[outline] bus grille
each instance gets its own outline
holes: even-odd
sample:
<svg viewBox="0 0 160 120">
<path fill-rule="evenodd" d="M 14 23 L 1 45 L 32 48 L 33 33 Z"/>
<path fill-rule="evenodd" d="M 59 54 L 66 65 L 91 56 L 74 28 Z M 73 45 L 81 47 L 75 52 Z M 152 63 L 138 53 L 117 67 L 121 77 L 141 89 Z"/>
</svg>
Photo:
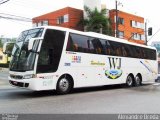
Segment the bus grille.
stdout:
<svg viewBox="0 0 160 120">
<path fill-rule="evenodd" d="M 11 73 L 10 77 L 14 79 L 23 79 L 23 76 L 17 75 L 12 75 Z"/>
<path fill-rule="evenodd" d="M 10 80 L 10 82 L 9 80 L 10 84 L 15 85 L 13 86 L 24 87 L 28 87 L 29 85 L 29 83 L 25 83 L 13 81 Z"/>
</svg>

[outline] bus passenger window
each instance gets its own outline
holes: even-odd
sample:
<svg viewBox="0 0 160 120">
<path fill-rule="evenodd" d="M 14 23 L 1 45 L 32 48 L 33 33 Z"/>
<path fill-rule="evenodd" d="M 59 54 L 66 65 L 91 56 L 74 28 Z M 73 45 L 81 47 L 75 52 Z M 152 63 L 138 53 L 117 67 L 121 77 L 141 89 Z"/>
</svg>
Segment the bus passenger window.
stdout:
<svg viewBox="0 0 160 120">
<path fill-rule="evenodd" d="M 106 54 L 109 55 L 111 54 L 111 49 L 109 48 L 106 49 Z"/>
<path fill-rule="evenodd" d="M 78 52 L 78 44 L 74 44 L 73 47 L 73 51 Z"/>
<path fill-rule="evenodd" d="M 122 53 L 125 58 L 127 55 L 127 54 L 126 50 L 124 46 L 122 46 Z"/>
<path fill-rule="evenodd" d="M 120 47 L 117 47 L 116 51 L 116 55 L 119 56 L 123 55 L 122 54 L 121 49 Z"/>
<path fill-rule="evenodd" d="M 97 48 L 95 49 L 97 54 L 101 54 L 102 53 L 102 49 L 101 48 Z"/>
</svg>

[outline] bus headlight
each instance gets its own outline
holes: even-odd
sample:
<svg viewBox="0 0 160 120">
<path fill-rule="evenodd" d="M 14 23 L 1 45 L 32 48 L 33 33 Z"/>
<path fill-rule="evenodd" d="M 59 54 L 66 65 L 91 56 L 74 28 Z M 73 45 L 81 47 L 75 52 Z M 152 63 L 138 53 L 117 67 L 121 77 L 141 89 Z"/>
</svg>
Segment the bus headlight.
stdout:
<svg viewBox="0 0 160 120">
<path fill-rule="evenodd" d="M 34 77 L 34 75 L 32 74 L 28 75 L 24 75 L 23 78 L 24 79 L 29 79 Z"/>
</svg>

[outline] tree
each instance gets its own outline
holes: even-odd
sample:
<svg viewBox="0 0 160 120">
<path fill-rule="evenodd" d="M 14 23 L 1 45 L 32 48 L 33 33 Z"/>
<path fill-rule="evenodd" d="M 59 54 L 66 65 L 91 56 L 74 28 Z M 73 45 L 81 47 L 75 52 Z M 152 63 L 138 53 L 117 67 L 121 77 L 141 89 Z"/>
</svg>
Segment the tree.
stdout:
<svg viewBox="0 0 160 120">
<path fill-rule="evenodd" d="M 87 15 L 87 18 L 85 19 L 83 19 L 79 22 L 84 25 L 87 31 L 91 31 L 100 33 L 101 29 L 103 34 L 112 35 L 111 22 L 112 21 L 108 18 L 107 18 L 106 14 L 107 10 L 105 9 L 100 10 L 102 11 L 98 11 L 98 9 L 96 8 L 93 10 L 92 11 L 89 7 L 85 6 L 84 5 L 84 9 Z"/>
<path fill-rule="evenodd" d="M 0 38 L 0 48 L 3 48 L 2 38 Z"/>
</svg>

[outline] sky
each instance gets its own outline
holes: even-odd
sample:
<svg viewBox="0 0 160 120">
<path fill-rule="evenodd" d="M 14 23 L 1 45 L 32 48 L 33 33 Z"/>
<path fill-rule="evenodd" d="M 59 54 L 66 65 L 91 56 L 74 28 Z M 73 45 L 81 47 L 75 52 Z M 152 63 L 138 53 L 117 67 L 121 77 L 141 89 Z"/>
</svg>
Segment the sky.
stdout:
<svg viewBox="0 0 160 120">
<path fill-rule="evenodd" d="M 83 0 L 11 0 L 6 3 L 0 5 L 0 16 L 1 16 L 2 13 L 16 15 L 16 16 L 20 16 L 32 19 L 34 17 L 50 12 L 63 8 L 68 6 L 80 9 L 83 9 Z M 140 16 L 144 18 L 147 23 L 147 27 L 152 27 L 154 36 L 148 37 L 148 40 L 150 40 L 150 42 L 160 40 L 160 18 L 159 14 L 160 8 L 159 0 L 116 0 L 122 4 L 118 6 L 118 10 L 119 10 Z M 30 22 L 23 22 L 5 19 L 4 19 L 0 17 L 0 31 L 0 36 L 5 37 L 18 37 L 21 31 L 32 27 L 32 23 Z M 115 9 L 115 0 L 101 0 L 101 2 L 107 6 L 107 9 Z M 0 0 L 1 3 L 2 0 Z"/>
</svg>

